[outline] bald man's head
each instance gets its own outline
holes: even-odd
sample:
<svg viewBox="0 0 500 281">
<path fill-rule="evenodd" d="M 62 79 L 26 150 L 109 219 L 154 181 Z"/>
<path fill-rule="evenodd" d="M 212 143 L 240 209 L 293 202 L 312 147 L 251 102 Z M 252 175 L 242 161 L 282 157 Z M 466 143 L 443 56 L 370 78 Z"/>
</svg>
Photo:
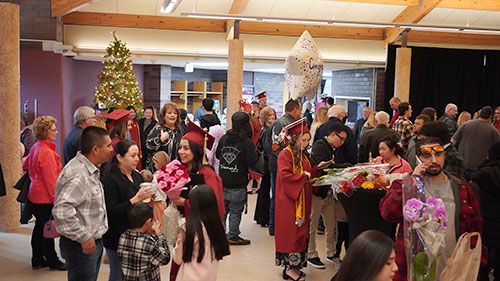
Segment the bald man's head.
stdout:
<svg viewBox="0 0 500 281">
<path fill-rule="evenodd" d="M 458 113 L 458 109 L 456 105 L 451 103 L 449 103 L 445 108 L 445 113 L 446 113 L 454 118 L 456 117 Z"/>
<path fill-rule="evenodd" d="M 391 110 L 392 109 L 396 111 L 398 111 L 398 107 L 401 102 L 401 100 L 397 97 L 393 97 L 394 98 L 391 98 L 389 103 L 390 103 Z"/>
</svg>

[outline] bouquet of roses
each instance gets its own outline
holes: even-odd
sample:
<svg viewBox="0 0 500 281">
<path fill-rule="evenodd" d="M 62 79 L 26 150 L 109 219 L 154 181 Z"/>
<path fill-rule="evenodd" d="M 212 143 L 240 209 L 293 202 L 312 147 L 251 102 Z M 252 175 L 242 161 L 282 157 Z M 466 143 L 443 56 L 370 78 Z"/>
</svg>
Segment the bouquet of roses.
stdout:
<svg viewBox="0 0 500 281">
<path fill-rule="evenodd" d="M 357 165 L 352 167 L 344 168 L 324 169 L 328 174 L 318 178 L 310 179 L 314 186 L 330 185 L 335 194 L 341 192 L 350 197 L 356 188 L 369 189 L 375 189 L 373 188 L 384 189 L 390 185 L 392 179 L 397 177 L 393 176 L 387 175 L 388 164 L 369 164 L 367 165 Z"/>
<path fill-rule="evenodd" d="M 438 260 L 442 255 L 442 251 L 444 247 L 445 231 L 447 227 L 447 214 L 443 200 L 430 195 L 424 191 L 424 184 L 421 178 L 414 178 L 408 175 L 403 182 L 403 205 L 404 231 L 408 271 L 408 280 L 413 281 L 434 281 L 439 276 L 438 272 L 440 267 Z"/>
<path fill-rule="evenodd" d="M 187 171 L 187 167 L 181 164 L 178 160 L 174 160 L 161 168 L 157 173 L 156 178 L 159 188 L 166 193 L 167 196 L 171 199 L 178 199 L 180 195 L 181 191 L 185 189 L 185 185 L 190 181 L 189 175 Z"/>
</svg>

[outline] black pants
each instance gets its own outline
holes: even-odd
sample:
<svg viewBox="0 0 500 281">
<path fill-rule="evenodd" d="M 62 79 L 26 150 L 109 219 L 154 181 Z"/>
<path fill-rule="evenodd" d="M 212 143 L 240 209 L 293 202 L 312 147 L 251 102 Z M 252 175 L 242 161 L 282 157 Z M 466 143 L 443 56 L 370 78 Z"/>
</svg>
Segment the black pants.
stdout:
<svg viewBox="0 0 500 281">
<path fill-rule="evenodd" d="M 54 204 L 48 203 L 32 203 L 33 207 L 33 213 L 36 219 L 36 220 L 31 239 L 32 253 L 32 266 L 46 265 L 53 267 L 57 267 L 60 263 L 55 250 L 54 239 L 48 239 L 43 237 L 43 229 L 44 225 L 49 219 Z"/>
<path fill-rule="evenodd" d="M 257 224 L 264 226 L 268 225 L 269 221 L 270 199 L 271 201 L 270 194 L 271 182 L 269 169 L 262 176 L 260 189 L 258 191 L 258 195 L 255 210 L 254 219 Z"/>
<path fill-rule="evenodd" d="M 335 257 L 339 257 L 342 249 L 342 242 L 344 242 L 344 246 L 346 251 L 346 253 L 349 246 L 349 227 L 348 222 L 337 222 L 338 235 L 337 237 L 336 252 Z"/>
<path fill-rule="evenodd" d="M 496 248 L 488 247 L 488 265 L 482 266 L 480 268 L 480 274 L 479 272 L 480 281 L 489 281 L 489 272 L 492 267 L 494 271 L 493 275 L 494 277 L 493 281 L 500 281 L 500 249 Z"/>
</svg>

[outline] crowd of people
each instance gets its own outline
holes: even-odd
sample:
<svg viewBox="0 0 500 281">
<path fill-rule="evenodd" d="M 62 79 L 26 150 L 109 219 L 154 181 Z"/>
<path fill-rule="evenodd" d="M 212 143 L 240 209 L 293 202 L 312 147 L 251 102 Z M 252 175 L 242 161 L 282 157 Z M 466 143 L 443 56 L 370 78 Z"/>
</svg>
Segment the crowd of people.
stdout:
<svg viewBox="0 0 500 281">
<path fill-rule="evenodd" d="M 465 232 L 482 232 L 484 247 L 480 280 L 487 280 L 492 267 L 495 277 L 500 279 L 500 259 L 498 239 L 500 228 L 497 203 L 500 198 L 500 106 L 495 109 L 485 105 L 471 120 L 472 114 L 458 111 L 456 104 L 448 103 L 438 120 L 438 110 L 427 106 L 414 119 L 412 105 L 395 97 L 389 101 L 394 112 L 374 111 L 366 106 L 351 130 L 346 124 L 348 115 L 343 105 L 334 105 L 332 97 L 316 104 L 291 99 L 284 105 L 284 113 L 279 119 L 275 109 L 267 105 L 266 92 L 256 95 L 251 105 L 231 115 L 232 128 L 225 133 L 211 99 L 205 99 L 190 121 L 186 110 L 167 102 L 158 113 L 153 106 L 143 107 L 141 120 L 136 108 L 116 109 L 82 106 L 74 112 L 74 128 L 65 136 L 62 159 L 56 152 L 57 120 L 50 116 L 39 116 L 31 126 L 22 117 L 21 133 L 23 169 L 28 172 L 31 182 L 22 214 L 35 216 L 32 240 L 32 269 L 47 268 L 68 271 L 68 280 L 96 280 L 104 252 L 110 267 L 109 280 L 160 280 L 159 266 L 171 263 L 170 280 L 216 280 L 218 261 L 230 254 L 230 246 L 252 244 L 239 229 L 247 203 L 248 194 L 256 190 L 257 196 L 254 219 L 275 241 L 275 264 L 283 267 L 282 278 L 294 280 L 306 280 L 306 274 L 300 270 L 309 265 L 317 270 L 326 268 L 323 261 L 331 262 L 338 270 L 333 280 L 406 280 L 407 275 L 402 208 L 402 182 L 395 180 L 380 203 L 380 213 L 386 221 L 400 225 L 396 238 L 376 231 L 367 231 L 350 242 L 348 216 L 329 185 L 312 187 L 309 180 L 323 175 L 326 168 L 343 168 L 366 162 L 389 164 L 388 173 L 403 173 L 419 176 L 433 183 L 425 192 L 444 200 L 449 219 L 446 237 L 445 258 L 451 256 L 458 237 Z M 170 199 L 158 187 L 155 176 L 161 167 L 176 159 L 186 166 L 191 180 L 179 198 Z M 174 247 L 168 245 L 160 230 L 159 223 L 168 204 L 174 204 L 186 219 L 185 227 L 181 228 Z M 53 238 L 44 238 L 43 225 L 53 219 L 60 235 L 60 246 L 63 262 L 57 257 Z M 323 229 L 326 243 L 326 258 L 319 257 L 315 238 Z M 348 252 L 341 261 L 342 246 Z"/>
</svg>

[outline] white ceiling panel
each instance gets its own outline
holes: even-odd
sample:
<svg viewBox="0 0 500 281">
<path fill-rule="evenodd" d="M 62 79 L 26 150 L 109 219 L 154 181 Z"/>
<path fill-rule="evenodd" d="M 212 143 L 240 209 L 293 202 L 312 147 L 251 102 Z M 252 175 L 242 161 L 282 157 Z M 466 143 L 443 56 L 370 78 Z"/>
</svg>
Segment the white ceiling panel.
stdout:
<svg viewBox="0 0 500 281">
<path fill-rule="evenodd" d="M 435 8 L 426 16 L 419 22 L 420 24 L 439 25 L 445 25 L 446 21 L 447 18 L 453 13 L 454 9 L 436 8 Z"/>
<path fill-rule="evenodd" d="M 92 4 L 79 9 L 78 11 L 85 12 L 93 12 L 112 13 L 116 13 L 117 1 L 119 0 L 102 0 L 92 3 Z"/>
<path fill-rule="evenodd" d="M 500 28 L 500 12 L 489 11 L 482 17 L 473 24 L 471 24 L 471 26 L 478 27 L 483 27 L 496 28 Z"/>
<path fill-rule="evenodd" d="M 302 0 L 277 0 L 275 5 L 271 10 L 269 16 L 276 17 L 304 18 L 308 12 L 313 6 L 315 1 L 311 0 L 306 1 Z"/>
<path fill-rule="evenodd" d="M 385 7 L 385 5 L 369 4 L 352 3 L 349 7 L 340 17 L 336 17 L 336 20 L 357 21 L 375 21 L 376 17 L 381 14 Z"/>
<path fill-rule="evenodd" d="M 150 15 L 154 15 L 156 12 L 156 6 L 159 1 L 160 3 L 160 0 L 141 0 L 139 6 L 137 0 L 117 0 L 117 7 L 118 13 L 125 14 L 131 14 Z"/>
<path fill-rule="evenodd" d="M 384 8 L 374 19 L 374 21 L 379 22 L 392 22 L 405 8 L 405 6 L 387 5 L 386 4 Z"/>
<path fill-rule="evenodd" d="M 243 13 L 243 14 L 247 15 L 251 15 L 268 16 L 271 10 L 275 4 L 276 0 L 250 0 L 246 8 Z"/>
</svg>

